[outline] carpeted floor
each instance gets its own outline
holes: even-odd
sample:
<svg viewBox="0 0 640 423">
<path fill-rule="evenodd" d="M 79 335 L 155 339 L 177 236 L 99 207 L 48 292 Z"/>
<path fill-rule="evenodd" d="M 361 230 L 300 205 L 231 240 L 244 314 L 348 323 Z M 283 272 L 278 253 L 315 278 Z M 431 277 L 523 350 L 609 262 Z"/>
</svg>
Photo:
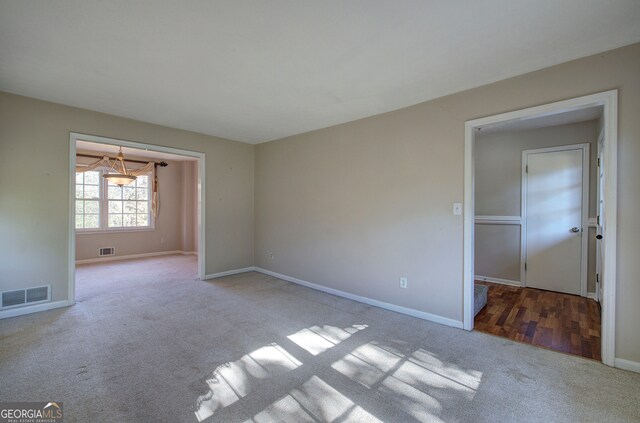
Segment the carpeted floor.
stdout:
<svg viewBox="0 0 640 423">
<path fill-rule="evenodd" d="M 196 258 L 190 255 L 156 258 L 82 266 L 77 269 L 77 303 L 74 307 L 8 319 L 0 321 L 0 401 L 63 401 L 66 422 L 325 422 L 605 422 L 627 422 L 640 420 L 640 374 L 613 369 L 594 361 L 562 354 L 476 332 L 465 332 L 339 298 L 256 273 L 248 273 L 210 281 L 196 281 Z"/>
</svg>

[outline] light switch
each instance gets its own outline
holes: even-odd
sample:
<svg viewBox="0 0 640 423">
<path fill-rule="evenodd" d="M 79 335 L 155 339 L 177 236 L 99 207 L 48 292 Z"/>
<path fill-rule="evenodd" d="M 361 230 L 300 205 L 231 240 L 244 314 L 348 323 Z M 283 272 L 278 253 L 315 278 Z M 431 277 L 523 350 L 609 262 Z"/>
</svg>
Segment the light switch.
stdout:
<svg viewBox="0 0 640 423">
<path fill-rule="evenodd" d="M 462 215 L 462 203 L 453 203 L 453 215 Z"/>
</svg>

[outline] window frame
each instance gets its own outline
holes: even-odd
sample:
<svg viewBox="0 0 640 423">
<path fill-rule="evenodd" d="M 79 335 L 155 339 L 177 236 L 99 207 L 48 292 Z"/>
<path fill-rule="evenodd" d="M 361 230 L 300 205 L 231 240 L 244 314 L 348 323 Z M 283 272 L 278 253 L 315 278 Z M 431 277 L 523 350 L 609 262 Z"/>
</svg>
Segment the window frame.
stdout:
<svg viewBox="0 0 640 423">
<path fill-rule="evenodd" d="M 153 190 L 153 186 L 155 179 L 155 166 L 153 170 L 145 175 L 149 177 L 148 192 L 148 204 L 149 226 L 142 226 L 116 227 L 110 228 L 108 225 L 108 218 L 109 214 L 108 209 L 109 205 L 108 190 L 108 183 L 103 176 L 104 174 L 104 169 L 93 169 L 99 173 L 100 183 L 99 187 L 100 197 L 98 200 L 100 209 L 99 214 L 99 228 L 74 228 L 77 234 L 123 233 L 138 232 L 148 232 L 155 231 L 156 220 L 153 214 L 152 208 Z M 73 213 L 75 214 L 75 200 Z"/>
<path fill-rule="evenodd" d="M 85 197 L 79 198 L 75 197 L 74 202 L 73 214 L 76 218 L 79 213 L 76 213 L 77 207 L 77 201 L 97 201 L 98 203 L 99 212 L 97 213 L 99 225 L 98 228 L 80 228 L 74 227 L 77 232 L 92 232 L 101 230 L 103 217 L 102 214 L 102 198 L 103 194 L 102 189 L 102 170 L 92 170 L 99 173 L 98 178 L 98 193 L 99 197 L 97 199 L 93 198 L 87 199 Z M 83 182 L 82 187 L 86 186 L 85 179 L 85 175 L 83 171 Z M 76 190 L 78 185 L 77 180 L 77 171 L 76 174 L 76 182 L 75 184 Z M 87 216 L 85 215 L 84 210 L 85 205 L 83 203 L 83 216 Z M 89 186 L 97 186 L 92 184 Z M 91 213 L 92 215 L 96 215 L 95 213 Z M 83 221 L 84 224 L 84 218 Z"/>
</svg>

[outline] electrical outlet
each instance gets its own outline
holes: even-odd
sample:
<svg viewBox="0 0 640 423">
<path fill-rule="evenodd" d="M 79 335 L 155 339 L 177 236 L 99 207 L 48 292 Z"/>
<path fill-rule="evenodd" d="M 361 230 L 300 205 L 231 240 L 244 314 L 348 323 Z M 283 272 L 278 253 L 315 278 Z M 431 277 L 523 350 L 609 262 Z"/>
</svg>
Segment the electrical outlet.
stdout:
<svg viewBox="0 0 640 423">
<path fill-rule="evenodd" d="M 406 277 L 402 277 L 400 278 L 400 282 L 399 284 L 400 288 L 407 288 L 408 281 Z"/>
<path fill-rule="evenodd" d="M 270 252 L 269 257 L 272 261 L 274 259 L 274 255 L 275 254 L 271 253 Z"/>
<path fill-rule="evenodd" d="M 453 203 L 453 215 L 462 215 L 462 203 Z"/>
</svg>

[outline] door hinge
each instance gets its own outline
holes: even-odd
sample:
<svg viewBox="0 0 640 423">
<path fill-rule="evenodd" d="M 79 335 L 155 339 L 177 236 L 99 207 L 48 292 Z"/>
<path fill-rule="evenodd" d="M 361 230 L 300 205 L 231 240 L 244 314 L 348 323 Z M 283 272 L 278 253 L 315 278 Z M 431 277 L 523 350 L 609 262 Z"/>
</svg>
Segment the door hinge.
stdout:
<svg viewBox="0 0 640 423">
<path fill-rule="evenodd" d="M 525 165 L 525 173 L 528 173 L 528 165 Z"/>
<path fill-rule="evenodd" d="M 597 216 L 597 225 L 600 225 L 600 216 Z"/>
<path fill-rule="evenodd" d="M 599 283 L 599 275 L 600 274 L 596 273 L 596 282 Z"/>
<path fill-rule="evenodd" d="M 598 158 L 597 161 L 597 166 L 600 167 L 601 165 L 600 158 Z"/>
<path fill-rule="evenodd" d="M 524 270 L 527 271 L 527 264 L 525 261 L 524 266 Z"/>
</svg>

